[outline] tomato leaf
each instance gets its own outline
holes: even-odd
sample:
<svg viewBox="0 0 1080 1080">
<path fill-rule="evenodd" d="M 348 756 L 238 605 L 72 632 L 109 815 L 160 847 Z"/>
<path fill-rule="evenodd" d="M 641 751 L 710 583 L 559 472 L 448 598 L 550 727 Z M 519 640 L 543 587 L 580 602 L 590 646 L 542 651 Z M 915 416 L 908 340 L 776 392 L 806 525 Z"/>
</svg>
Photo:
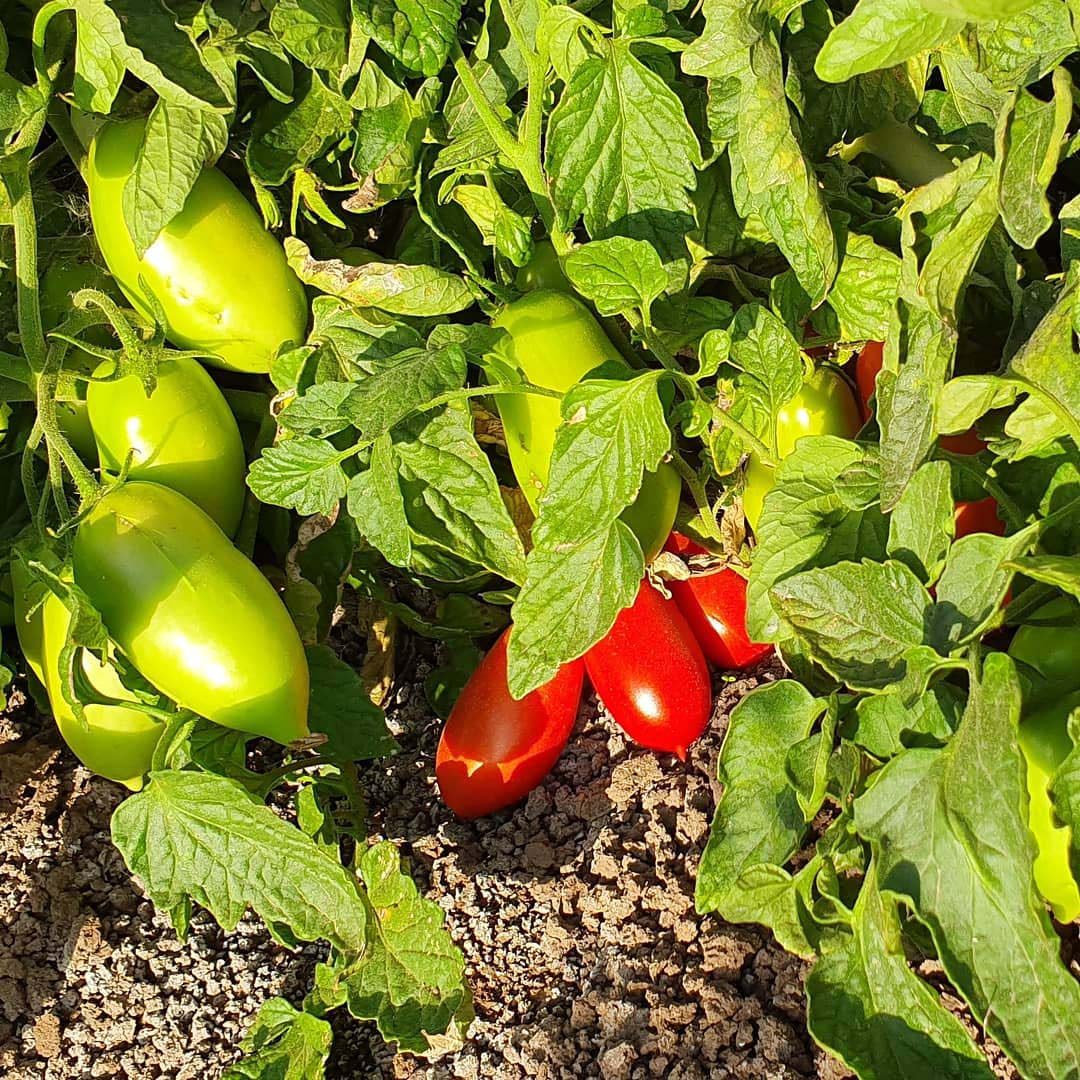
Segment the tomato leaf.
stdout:
<svg viewBox="0 0 1080 1080">
<path fill-rule="evenodd" d="M 1059 942 L 1032 881 L 1033 841 L 1027 827 L 1022 763 L 1016 739 L 1021 694 L 1012 660 L 1002 653 L 988 655 L 980 677 L 972 679 L 971 695 L 957 734 L 943 750 L 910 749 L 885 766 L 874 785 L 855 802 L 856 826 L 871 841 L 878 864 L 881 888 L 900 895 L 929 929 L 945 972 L 997 1042 L 1006 1049 L 1023 1074 L 1063 1076 L 1080 1066 L 1080 1035 L 1069 1018 L 1080 1008 L 1080 986 L 1059 961 Z"/>
<path fill-rule="evenodd" d="M 937 994 L 909 968 L 895 901 L 879 891 L 876 872 L 871 868 L 855 902 L 850 934 L 842 935 L 835 946 L 818 959 L 807 977 L 808 1025 L 815 1040 L 827 1047 L 861 1077 L 882 1080 L 903 1080 L 916 1075 L 933 1075 L 961 1080 L 990 1080 L 994 1074 L 960 1021 L 945 1009 Z"/>
<path fill-rule="evenodd" d="M 316 1080 L 323 1076 L 323 1068 L 329 1055 L 333 1034 L 329 1021 L 297 1009 L 283 998 L 275 997 L 264 1001 L 240 1045 L 245 1056 L 224 1070 L 221 1080 Z"/>
<path fill-rule="evenodd" d="M 348 871 L 309 839 L 250 796 L 243 786 L 233 780 L 200 772 L 168 771 L 152 773 L 146 789 L 122 802 L 112 817 L 112 836 L 130 870 L 138 876 L 156 905 L 170 910 L 187 898 L 204 906 L 226 931 L 233 929 L 249 906 L 268 922 L 286 927 L 300 941 L 328 940 L 334 947 L 356 954 L 364 950 L 370 918 L 356 883 Z"/>
<path fill-rule="evenodd" d="M 311 730 L 325 734 L 329 739 L 322 752 L 343 762 L 368 760 L 392 754 L 398 750 L 398 744 L 388 730 L 384 713 L 370 699 L 357 672 L 325 646 L 309 646 L 306 651 L 311 681 L 309 724 Z"/>
</svg>

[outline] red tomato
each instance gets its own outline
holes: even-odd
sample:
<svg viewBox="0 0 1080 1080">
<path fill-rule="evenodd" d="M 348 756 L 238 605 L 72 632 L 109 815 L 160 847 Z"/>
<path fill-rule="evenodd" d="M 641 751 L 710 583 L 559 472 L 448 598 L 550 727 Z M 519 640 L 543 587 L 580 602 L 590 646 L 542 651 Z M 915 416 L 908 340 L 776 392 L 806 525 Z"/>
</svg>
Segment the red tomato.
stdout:
<svg viewBox="0 0 1080 1080">
<path fill-rule="evenodd" d="M 774 652 L 771 644 L 751 642 L 745 626 L 747 581 L 733 570 L 725 568 L 719 571 L 695 575 L 689 581 L 669 581 L 668 585 L 676 603 L 707 658 L 719 668 L 738 669 L 751 667 Z M 705 549 L 680 533 L 672 531 L 664 549 L 684 557 L 705 554 Z"/>
<path fill-rule="evenodd" d="M 564 665 L 550 682 L 517 701 L 512 698 L 507 687 L 507 647 L 511 629 L 505 631 L 466 683 L 443 729 L 436 756 L 436 775 L 443 800 L 459 817 L 472 818 L 492 813 L 519 801 L 541 782 L 557 761 L 569 737 L 577 715 L 585 667 L 580 659 Z"/>
<path fill-rule="evenodd" d="M 991 497 L 971 502 L 957 502 L 955 510 L 955 534 L 957 539 L 973 533 L 982 532 L 1002 536 L 1005 531 L 1005 524 L 998 515 L 997 502 Z"/>
<path fill-rule="evenodd" d="M 855 378 L 864 423 L 873 414 L 869 402 L 874 393 L 877 374 L 881 371 L 883 364 L 883 342 L 869 341 L 864 345 L 856 361 Z"/>
<path fill-rule="evenodd" d="M 938 442 L 942 448 L 956 454 L 973 455 L 980 453 L 987 445 L 972 429 L 960 434 L 940 436 Z"/>
<path fill-rule="evenodd" d="M 688 624 L 673 601 L 666 599 L 645 579 L 633 604 L 619 614 L 609 634 L 585 654 L 585 668 L 594 688 L 619 726 L 638 744 L 684 758 L 688 747 L 708 725 L 712 708 L 712 691 L 706 659 Z"/>
</svg>

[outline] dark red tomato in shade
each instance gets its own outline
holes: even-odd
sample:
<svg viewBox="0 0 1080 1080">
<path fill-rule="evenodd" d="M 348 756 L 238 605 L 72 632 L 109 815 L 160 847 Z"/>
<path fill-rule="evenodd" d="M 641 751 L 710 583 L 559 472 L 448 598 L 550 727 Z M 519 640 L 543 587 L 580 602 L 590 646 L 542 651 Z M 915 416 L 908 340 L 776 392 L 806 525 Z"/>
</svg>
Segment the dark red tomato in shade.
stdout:
<svg viewBox="0 0 1080 1080">
<path fill-rule="evenodd" d="M 972 428 L 960 434 L 939 436 L 938 443 L 944 449 L 955 454 L 966 455 L 976 455 L 986 448 L 987 444 L 977 435 Z"/>
<path fill-rule="evenodd" d="M 955 535 L 957 539 L 973 533 L 983 532 L 1001 536 L 1005 531 L 1005 524 L 999 516 L 997 503 L 991 496 L 981 500 L 966 502 L 957 502 L 955 509 Z"/>
<path fill-rule="evenodd" d="M 746 669 L 772 654 L 773 645 L 751 641 L 745 629 L 747 580 L 733 570 L 726 568 L 715 572 L 694 575 L 688 581 L 669 581 L 668 586 L 681 613 L 686 620 L 708 660 L 723 669 Z M 705 549 L 678 532 L 672 532 L 664 549 L 684 557 L 707 554 Z"/>
<path fill-rule="evenodd" d="M 673 753 L 684 761 L 687 749 L 707 727 L 712 711 L 712 690 L 705 656 L 690 627 L 673 600 L 666 599 L 645 579 L 633 604 L 620 613 L 608 635 L 585 654 L 585 668 L 593 686 L 612 717 L 636 743 L 655 750 Z"/>
<path fill-rule="evenodd" d="M 516 701 L 510 696 L 507 683 L 508 628 L 489 651 L 465 685 L 443 729 L 436 756 L 436 775 L 442 797 L 447 806 L 463 819 L 488 815 L 515 803 L 535 789 L 556 763 L 574 727 L 582 690 L 584 663 L 579 659 L 564 665 L 550 682 Z"/>
</svg>

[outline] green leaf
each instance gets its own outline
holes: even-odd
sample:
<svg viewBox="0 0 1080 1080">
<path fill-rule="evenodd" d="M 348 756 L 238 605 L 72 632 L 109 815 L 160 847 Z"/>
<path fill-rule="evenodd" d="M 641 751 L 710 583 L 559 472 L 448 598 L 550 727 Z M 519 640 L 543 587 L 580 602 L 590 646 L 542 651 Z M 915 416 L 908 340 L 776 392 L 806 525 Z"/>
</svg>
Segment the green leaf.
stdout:
<svg viewBox="0 0 1080 1080">
<path fill-rule="evenodd" d="M 376 759 L 398 751 L 398 744 L 388 730 L 384 712 L 371 701 L 357 672 L 326 646 L 310 646 L 306 650 L 311 686 L 309 725 L 311 730 L 326 734 L 329 740 L 321 752 L 344 762 Z"/>
<path fill-rule="evenodd" d="M 837 276 L 828 297 L 828 302 L 839 318 L 841 334 L 844 340 L 885 340 L 899 284 L 900 261 L 892 252 L 876 243 L 870 237 L 848 232 Z"/>
<path fill-rule="evenodd" d="M 346 0 L 276 0 L 270 11 L 269 28 L 289 52 L 304 66 L 335 72 L 340 71 L 347 62 L 349 32 L 349 6 Z"/>
<path fill-rule="evenodd" d="M 820 860 L 812 859 L 794 875 L 779 866 L 760 863 L 745 868 L 726 894 L 719 908 L 725 921 L 737 923 L 755 923 L 768 927 L 784 950 L 808 960 L 817 953 L 806 924 L 811 924 L 812 889 L 814 878 L 820 868 Z"/>
<path fill-rule="evenodd" d="M 926 9 L 937 14 L 972 22 L 998 20 L 1019 14 L 1032 5 L 1035 0 L 920 0 Z"/>
<path fill-rule="evenodd" d="M 289 103 L 270 101 L 261 108 L 256 116 L 246 155 L 247 165 L 252 174 L 265 184 L 276 186 L 318 158 L 331 143 L 342 138 L 353 124 L 353 112 L 345 98 L 327 85 L 317 72 L 305 72 L 298 80 L 298 85 Z"/>
<path fill-rule="evenodd" d="M 782 321 L 768 309 L 757 304 L 746 304 L 740 307 L 730 327 L 730 362 L 749 378 L 739 378 L 739 385 L 748 390 L 770 418 L 770 431 L 778 410 L 797 394 L 803 383 L 804 369 L 798 344 Z"/>
<path fill-rule="evenodd" d="M 894 66 L 945 43 L 959 34 L 964 28 L 965 20 L 930 13 L 920 0 L 859 0 L 851 14 L 834 29 L 819 53 L 815 66 L 816 73 L 825 82 L 842 82 L 858 74 Z"/>
<path fill-rule="evenodd" d="M 1066 726 L 1067 734 L 1071 746 L 1050 780 L 1048 789 L 1056 825 L 1058 821 L 1068 829 L 1069 863 L 1074 880 L 1080 873 L 1080 693 L 1074 691 L 1071 695 L 1057 702 L 1054 708 L 1061 711 L 1060 722 Z M 1053 738 L 1044 729 L 1035 731 L 1034 739 L 1039 740 Z"/>
<path fill-rule="evenodd" d="M 906 565 L 892 560 L 881 563 L 865 560 L 860 563 L 842 562 L 803 571 L 775 584 L 771 591 L 773 603 L 787 623 L 807 642 L 817 661 L 854 689 L 879 689 L 904 674 L 903 654 L 909 649 L 922 644 L 931 603 L 925 587 Z"/>
<path fill-rule="evenodd" d="M 1043 102 L 1023 89 L 1019 91 L 1012 108 L 1003 113 L 997 128 L 996 143 L 999 184 L 998 201 L 1003 222 L 1013 240 L 1023 248 L 1033 248 L 1036 242 L 1054 223 L 1046 191 L 1057 169 L 1072 108 L 1072 80 L 1063 66 L 1054 73 L 1054 98 L 1049 102 Z"/>
<path fill-rule="evenodd" d="M 1057 555 L 1036 555 L 1009 560 L 1004 564 L 1006 569 L 1018 572 L 1029 578 L 1054 586 L 1080 599 L 1080 555 L 1071 556 Z"/>
<path fill-rule="evenodd" d="M 400 870 L 398 853 L 392 844 L 385 842 L 370 846 L 360 858 L 359 869 L 372 910 L 368 926 L 368 947 L 345 980 L 348 1010 L 359 1019 L 375 1019 L 383 1039 L 398 1043 L 399 1049 L 421 1054 L 430 1048 L 430 1036 L 448 1034 L 459 1041 L 472 1017 L 470 995 L 464 980 L 464 958 L 444 927 L 444 914 L 437 904 L 420 896 L 413 881 Z"/>
<path fill-rule="evenodd" d="M 343 456 L 331 443 L 307 436 L 298 436 L 268 448 L 251 465 L 247 479 L 248 486 L 261 501 L 295 510 L 304 515 L 320 513 L 329 515 L 346 492 L 348 482 L 342 467 Z"/>
<path fill-rule="evenodd" d="M 225 110 L 231 106 L 230 95 L 218 83 L 192 39 L 178 27 L 174 16 L 160 0 L 75 0 L 79 36 L 89 35 L 89 45 L 83 53 L 77 99 L 81 107 L 108 111 L 120 83 L 114 76 L 120 63 L 164 99 L 189 108 Z M 105 86 L 101 92 L 90 91 L 90 80 L 97 87 Z"/>
<path fill-rule="evenodd" d="M 953 1080 L 990 1080 L 994 1075 L 982 1054 L 958 1019 L 947 1011 L 931 988 L 911 970 L 905 951 L 895 901 L 879 892 L 876 872 L 871 867 L 855 904 L 850 934 L 840 937 L 837 945 L 817 960 L 807 977 L 807 1023 L 812 1036 L 864 1080 L 906 1080 L 918 1076 L 949 1078 Z"/>
<path fill-rule="evenodd" d="M 601 315 L 610 316 L 637 310 L 649 311 L 653 301 L 663 293 L 667 285 L 667 276 L 655 248 L 645 241 L 618 236 L 605 240 L 593 241 L 576 249 L 564 261 L 564 269 L 578 293 L 591 301 Z"/>
<path fill-rule="evenodd" d="M 391 313 L 411 315 L 442 315 L 461 311 L 473 304 L 473 295 L 461 277 L 433 266 L 371 262 L 355 268 L 337 260 L 318 260 L 312 257 L 306 244 L 291 236 L 284 243 L 290 264 L 302 281 L 330 295 L 337 296 L 358 308 L 374 307 Z"/>
<path fill-rule="evenodd" d="M 1022 759 L 1016 742 L 1021 694 L 1012 660 L 995 651 L 986 657 L 981 677 L 972 679 L 970 699 L 959 729 L 944 750 L 912 749 L 894 759 L 881 771 L 875 784 L 855 802 L 856 826 L 874 848 L 882 889 L 900 895 L 930 932 L 945 973 L 990 1033 L 1025 1076 L 1066 1076 L 1080 1070 L 1080 1033 L 1072 1019 L 1080 1009 L 1080 985 L 1061 963 L 1059 942 L 1036 892 L 1031 871 L 1035 844 L 1028 830 Z"/>
<path fill-rule="evenodd" d="M 857 557 L 885 557 L 886 523 L 876 506 L 879 480 L 876 460 L 868 451 L 849 440 L 823 436 L 801 438 L 792 453 L 779 463 L 774 489 L 765 497 L 747 590 L 747 630 L 754 641 L 779 641 L 791 634 L 791 627 L 784 627 L 770 597 L 771 589 L 785 578 L 805 569 Z"/>
<path fill-rule="evenodd" d="M 428 76 L 437 75 L 443 67 L 457 38 L 457 25 L 461 12 L 462 0 L 353 0 L 353 12 L 359 26 L 387 52 L 411 71 Z"/>
<path fill-rule="evenodd" d="M 581 216 L 594 240 L 618 234 L 651 241 L 666 260 L 686 251 L 683 236 L 694 220 L 688 190 L 693 188 L 700 150 L 679 98 L 665 81 L 632 54 L 630 40 L 603 41 L 600 56 L 591 56 L 577 65 L 551 116 L 548 127 L 546 159 L 555 205 L 570 222 Z"/>
<path fill-rule="evenodd" d="M 304 835 L 256 800 L 236 781 L 206 773 L 173 771 L 151 773 L 147 788 L 123 801 L 112 816 L 112 838 L 132 873 L 139 877 L 148 895 L 159 908 L 171 911 L 187 899 L 203 905 L 226 931 L 233 929 L 249 906 L 271 926 L 285 926 L 295 938 L 306 941 L 327 940 L 338 949 L 355 954 L 362 952 L 369 932 L 367 912 L 351 874 Z"/>
<path fill-rule="evenodd" d="M 654 471 L 671 445 L 671 435 L 657 391 L 663 374 L 653 370 L 625 379 L 587 379 L 565 394 L 562 409 L 565 422 L 557 431 L 548 484 L 533 531 L 534 547 L 527 560 L 525 583 L 513 608 L 516 627 L 509 644 L 508 679 L 511 692 L 518 698 L 550 680 L 562 664 L 581 655 L 610 629 L 618 612 L 634 600 L 645 568 L 640 545 L 631 531 L 616 518 L 638 495 L 644 470 Z"/>
<path fill-rule="evenodd" d="M 748 66 L 744 72 L 737 122 L 737 152 L 748 181 L 750 204 L 795 272 L 814 308 L 824 300 L 839 267 L 835 238 L 817 178 L 803 154 L 792 125 L 792 116 L 785 97 L 782 61 L 778 42 L 769 36 L 752 44 Z"/>
<path fill-rule="evenodd" d="M 890 557 L 904 564 L 927 585 L 936 581 L 942 570 L 955 530 L 951 470 L 945 461 L 933 461 L 925 464 L 916 472 L 890 516 L 888 551 Z"/>
<path fill-rule="evenodd" d="M 159 99 L 149 117 L 135 167 L 123 190 L 124 218 L 141 259 L 159 233 L 183 207 L 192 188 L 206 164 L 215 161 L 226 148 L 228 133 L 226 122 L 219 113 Z"/>
<path fill-rule="evenodd" d="M 978 637 L 996 615 L 1012 580 L 1013 572 L 1007 564 L 1029 551 L 1038 538 L 1039 528 L 1037 524 L 1009 536 L 1000 537 L 987 533 L 974 533 L 959 539 L 950 549 L 943 572 L 936 588 L 936 603 L 931 616 L 931 640 L 937 649 L 944 654 Z"/>
<path fill-rule="evenodd" d="M 957 703 L 958 693 L 945 683 L 925 692 L 912 703 L 900 692 L 873 693 L 860 699 L 857 706 L 857 723 L 850 737 L 856 743 L 881 760 L 885 760 L 903 752 L 908 745 L 916 745 L 925 736 L 942 743 L 946 741 L 959 722 L 960 708 Z"/>
<path fill-rule="evenodd" d="M 698 912 L 718 911 L 727 919 L 727 897 L 751 885 L 740 880 L 745 872 L 760 865 L 781 866 L 797 851 L 808 826 L 796 793 L 786 776 L 785 765 L 789 749 L 808 735 L 827 705 L 797 682 L 785 680 L 751 690 L 732 711 L 717 767 L 717 778 L 724 786 L 698 873 L 695 897 Z"/>
<path fill-rule="evenodd" d="M 328 1021 L 306 1012 L 297 1010 L 284 998 L 274 997 L 264 1002 L 241 1043 L 245 1057 L 228 1067 L 222 1072 L 221 1080 L 322 1080 L 333 1039 L 333 1031 Z"/>
<path fill-rule="evenodd" d="M 425 573 L 424 565 L 416 560 L 428 549 L 438 549 L 520 584 L 526 577 L 524 553 L 520 538 L 506 507 L 488 458 L 476 442 L 470 413 L 463 409 L 448 409 L 409 420 L 393 430 L 391 443 L 382 445 L 387 457 L 350 482 L 349 509 L 360 529 L 392 562 Z"/>
</svg>

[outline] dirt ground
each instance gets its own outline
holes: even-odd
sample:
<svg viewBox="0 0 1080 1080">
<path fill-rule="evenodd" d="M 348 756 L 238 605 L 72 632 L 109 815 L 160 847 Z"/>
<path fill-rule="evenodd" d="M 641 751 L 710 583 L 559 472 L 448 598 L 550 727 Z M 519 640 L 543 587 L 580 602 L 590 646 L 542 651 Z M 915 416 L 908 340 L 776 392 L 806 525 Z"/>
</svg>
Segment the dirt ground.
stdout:
<svg viewBox="0 0 1080 1080">
<path fill-rule="evenodd" d="M 712 776 L 727 711 L 756 681 L 720 682 L 716 717 L 686 763 L 631 748 L 595 704 L 586 704 L 570 747 L 550 778 L 519 809 L 469 825 L 454 820 L 436 798 L 431 767 L 439 727 L 422 696 L 423 661 L 412 683 L 399 689 L 390 716 L 403 752 L 362 772 L 372 808 L 372 836 L 398 842 L 421 888 L 445 909 L 451 933 L 465 954 L 478 1017 L 463 1050 L 432 1062 L 392 1055 L 372 1029 L 340 1012 L 328 1075 L 333 1078 L 571 1078 L 838 1078 L 850 1075 L 811 1043 L 803 1021 L 802 965 L 755 928 L 729 926 L 693 911 L 693 882 L 717 794 Z M 138 891 L 109 840 L 108 819 L 124 791 L 81 770 L 34 713 L 17 703 L 0 724 L 0 1074 L 13 1080 L 97 1077 L 213 1078 L 237 1055 L 236 1043 L 266 996 L 302 997 L 321 947 L 291 952 L 275 945 L 253 919 L 226 936 L 204 913 L 196 917 L 188 943 L 182 943 Z"/>
</svg>

